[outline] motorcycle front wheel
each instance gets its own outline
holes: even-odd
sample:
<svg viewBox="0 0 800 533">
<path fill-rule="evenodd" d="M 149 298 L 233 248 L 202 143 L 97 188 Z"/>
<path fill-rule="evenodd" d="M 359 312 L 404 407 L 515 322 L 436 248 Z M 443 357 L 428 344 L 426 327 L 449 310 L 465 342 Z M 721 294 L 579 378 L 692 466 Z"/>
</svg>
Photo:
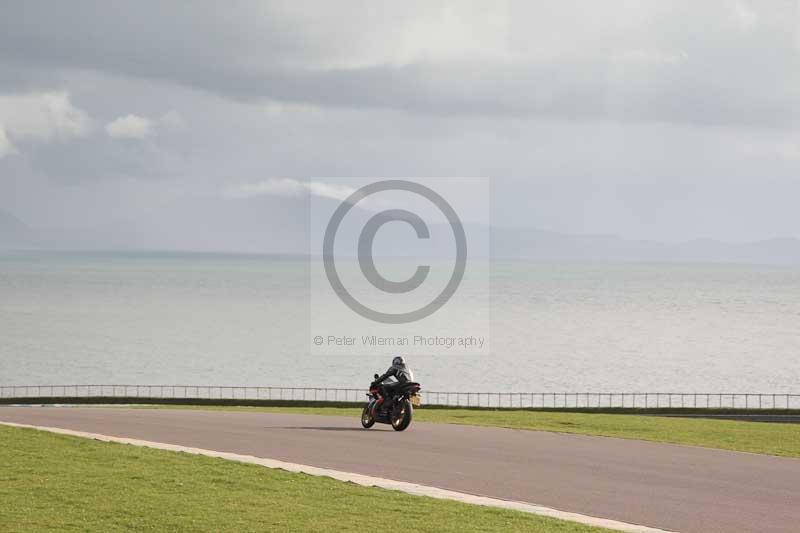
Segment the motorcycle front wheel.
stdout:
<svg viewBox="0 0 800 533">
<path fill-rule="evenodd" d="M 371 405 L 367 404 L 364 408 L 362 412 L 361 419 L 361 423 L 364 428 L 367 429 L 371 428 L 375 423 L 375 419 L 372 415 L 371 409 Z"/>
<path fill-rule="evenodd" d="M 392 410 L 391 425 L 395 431 L 404 431 L 410 424 L 412 419 L 413 409 L 410 400 L 404 399 L 396 404 Z"/>
</svg>

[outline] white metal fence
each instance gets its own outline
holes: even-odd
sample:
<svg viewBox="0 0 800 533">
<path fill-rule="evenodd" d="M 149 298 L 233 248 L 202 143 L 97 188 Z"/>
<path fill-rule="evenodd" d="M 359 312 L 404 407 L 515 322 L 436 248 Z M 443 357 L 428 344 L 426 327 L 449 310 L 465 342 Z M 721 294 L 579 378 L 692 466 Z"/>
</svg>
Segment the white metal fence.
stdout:
<svg viewBox="0 0 800 533">
<path fill-rule="evenodd" d="M 481 392 L 427 391 L 422 390 L 423 403 L 427 405 L 469 407 L 539 408 L 719 408 L 764 409 L 800 409 L 800 394 L 777 393 L 612 392 Z M 29 385 L 25 386 L 0 386 L 0 398 L 7 403 L 12 399 L 24 404 L 26 400 L 68 399 L 72 398 L 85 400 L 109 398 L 135 403 L 137 399 L 151 401 L 160 399 L 177 400 L 223 400 L 228 401 L 247 400 L 327 402 L 362 402 L 365 398 L 365 389 L 304 387 L 257 387 L 178 385 Z"/>
</svg>

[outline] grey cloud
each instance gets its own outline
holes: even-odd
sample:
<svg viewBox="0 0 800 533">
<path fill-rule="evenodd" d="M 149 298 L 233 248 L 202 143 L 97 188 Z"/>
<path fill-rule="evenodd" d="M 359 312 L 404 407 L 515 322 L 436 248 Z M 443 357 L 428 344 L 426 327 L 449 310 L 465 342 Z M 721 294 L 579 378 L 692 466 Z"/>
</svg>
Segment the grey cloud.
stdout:
<svg viewBox="0 0 800 533">
<path fill-rule="evenodd" d="M 330 107 L 395 109 L 422 114 L 528 116 L 571 120 L 672 121 L 702 124 L 738 124 L 785 127 L 796 124 L 800 107 L 800 76 L 795 5 L 787 3 L 762 4 L 752 26 L 737 25 L 733 4 L 726 2 L 675 4 L 670 12 L 653 3 L 638 27 L 620 31 L 612 23 L 599 29 L 568 25 L 562 31 L 581 39 L 583 31 L 598 33 L 586 48 L 550 57 L 529 53 L 546 6 L 524 3 L 512 4 L 512 17 L 522 19 L 509 29 L 509 40 L 522 40 L 521 53 L 506 60 L 479 58 L 413 58 L 401 63 L 379 53 L 367 65 L 346 66 L 348 52 L 358 48 L 360 34 L 391 29 L 383 19 L 372 29 L 361 25 L 359 14 L 368 12 L 366 4 L 356 3 L 333 12 L 318 6 L 320 17 L 299 16 L 285 4 L 261 4 L 239 3 L 222 7 L 217 4 L 110 4 L 105 2 L 49 3 L 25 2 L 12 5 L 0 24 L 0 48 L 8 61 L 46 67 L 66 67 L 167 81 L 241 100 L 275 100 Z M 613 10 L 612 6 L 590 7 L 584 3 L 572 6 L 575 15 L 587 10 Z M 530 36 L 517 26 L 530 23 Z"/>
</svg>

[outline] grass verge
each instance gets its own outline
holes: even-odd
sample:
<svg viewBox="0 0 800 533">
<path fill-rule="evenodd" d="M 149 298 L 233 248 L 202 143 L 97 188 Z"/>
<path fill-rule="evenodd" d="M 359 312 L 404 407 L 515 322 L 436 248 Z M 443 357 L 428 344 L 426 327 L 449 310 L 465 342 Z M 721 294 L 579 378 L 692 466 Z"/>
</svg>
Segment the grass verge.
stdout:
<svg viewBox="0 0 800 533">
<path fill-rule="evenodd" d="M 791 457 L 800 457 L 800 424 L 791 424 L 624 414 L 585 413 L 523 410 L 457 409 L 427 409 L 423 407 L 414 411 L 414 421 L 488 426 L 634 439 Z M 148 408 L 157 407 L 169 408 L 218 409 L 251 412 L 277 412 L 358 417 L 361 411 L 357 408 L 339 407 L 258 407 L 236 406 L 159 406 L 148 405 L 140 407 Z"/>
<path fill-rule="evenodd" d="M 297 474 L 218 459 L 111 443 L 105 443 L 28 429 L 0 426 L 0 530 L 10 531 L 367 531 L 401 523 L 403 530 L 454 532 L 475 531 L 524 531 L 548 533 L 593 533 L 605 530 L 519 512 L 481 507 L 359 486 L 330 479 Z"/>
</svg>

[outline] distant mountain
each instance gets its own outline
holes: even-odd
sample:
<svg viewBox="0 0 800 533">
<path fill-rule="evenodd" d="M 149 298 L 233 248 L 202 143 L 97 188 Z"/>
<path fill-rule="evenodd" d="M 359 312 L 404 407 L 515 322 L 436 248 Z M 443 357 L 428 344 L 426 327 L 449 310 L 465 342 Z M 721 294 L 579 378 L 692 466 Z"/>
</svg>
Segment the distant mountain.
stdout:
<svg viewBox="0 0 800 533">
<path fill-rule="evenodd" d="M 518 259 L 549 262 L 690 262 L 717 263 L 751 263 L 800 265 L 800 239 L 790 238 L 781 238 L 737 244 L 708 239 L 700 239 L 674 244 L 651 241 L 626 239 L 614 236 L 600 235 L 574 235 L 530 229 L 491 228 L 492 254 L 494 258 Z"/>
<path fill-rule="evenodd" d="M 10 214 L 0 211 L 0 247 L 72 250 L 143 250 L 298 254 L 320 253 L 323 233 L 331 214 L 339 204 L 338 200 L 306 196 L 282 197 L 265 195 L 249 198 L 189 198 L 180 208 L 181 217 L 169 206 L 154 208 L 143 218 L 114 220 L 98 228 L 32 230 Z M 800 239 L 782 238 L 737 244 L 708 239 L 700 239 L 674 244 L 643 240 L 633 240 L 610 235 L 576 235 L 525 228 L 505 228 L 466 224 L 465 229 L 470 243 L 469 254 L 473 257 L 491 257 L 498 260 L 521 260 L 537 262 L 684 262 L 800 265 Z M 421 241 L 407 224 L 392 223 L 383 227 L 374 242 L 375 257 L 416 256 L 422 254 L 438 257 L 452 257 L 452 232 L 448 226 L 430 224 L 431 242 Z M 354 255 L 361 228 L 375 213 L 356 206 L 348 214 L 337 235 L 336 242 L 350 247 L 343 254 Z"/>
</svg>

